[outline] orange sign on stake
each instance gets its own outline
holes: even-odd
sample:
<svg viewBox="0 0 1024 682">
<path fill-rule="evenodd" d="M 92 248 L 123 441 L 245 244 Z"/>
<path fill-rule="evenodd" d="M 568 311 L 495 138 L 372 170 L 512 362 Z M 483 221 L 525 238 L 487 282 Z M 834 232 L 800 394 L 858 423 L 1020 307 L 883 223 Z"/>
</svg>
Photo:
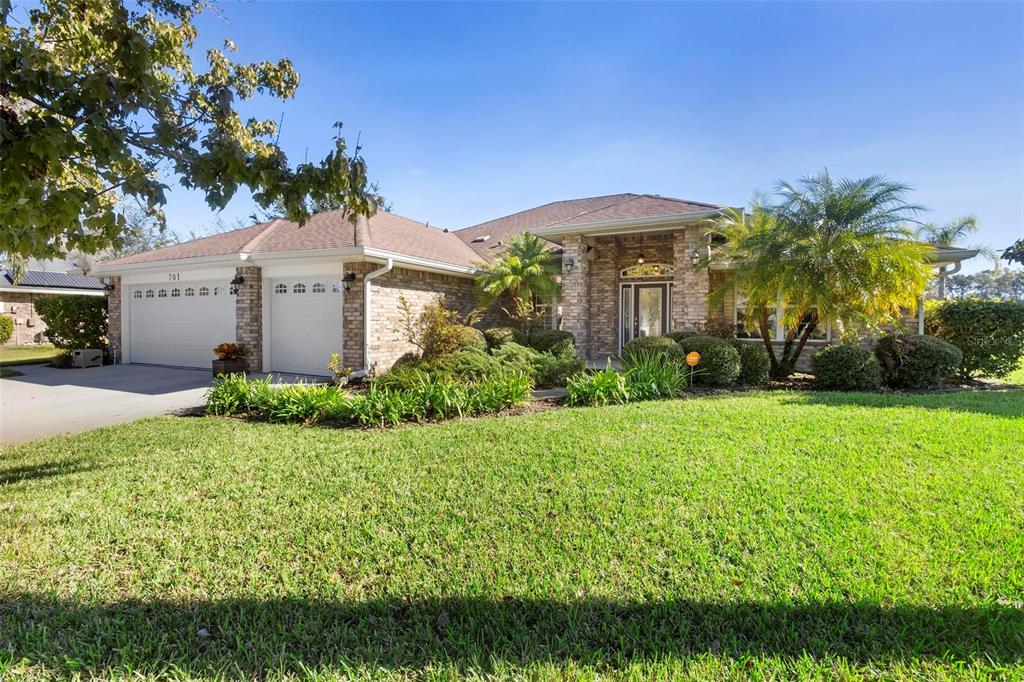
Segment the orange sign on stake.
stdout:
<svg viewBox="0 0 1024 682">
<path fill-rule="evenodd" d="M 687 354 L 685 360 L 687 364 L 692 367 L 696 366 L 700 362 L 701 358 L 700 354 L 694 351 Z"/>
</svg>

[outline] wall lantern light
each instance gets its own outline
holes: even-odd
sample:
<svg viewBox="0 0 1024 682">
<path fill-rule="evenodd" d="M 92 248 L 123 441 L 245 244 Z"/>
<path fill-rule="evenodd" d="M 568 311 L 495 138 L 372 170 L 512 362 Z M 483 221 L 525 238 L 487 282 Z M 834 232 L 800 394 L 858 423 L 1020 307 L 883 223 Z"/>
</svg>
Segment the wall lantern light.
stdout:
<svg viewBox="0 0 1024 682">
<path fill-rule="evenodd" d="M 353 272 L 348 272 L 342 280 L 343 287 L 345 292 L 349 292 L 354 284 L 357 275 Z"/>
<path fill-rule="evenodd" d="M 700 263 L 701 255 L 696 249 L 691 252 L 691 261 L 694 266 L 696 266 Z"/>
<path fill-rule="evenodd" d="M 643 254 L 641 253 L 637 259 L 637 263 L 638 265 L 642 265 L 645 263 L 645 259 Z"/>
<path fill-rule="evenodd" d="M 230 282 L 231 288 L 230 286 L 229 293 L 232 295 L 238 295 L 239 287 L 245 282 L 244 278 L 240 275 L 236 275 Z"/>
</svg>

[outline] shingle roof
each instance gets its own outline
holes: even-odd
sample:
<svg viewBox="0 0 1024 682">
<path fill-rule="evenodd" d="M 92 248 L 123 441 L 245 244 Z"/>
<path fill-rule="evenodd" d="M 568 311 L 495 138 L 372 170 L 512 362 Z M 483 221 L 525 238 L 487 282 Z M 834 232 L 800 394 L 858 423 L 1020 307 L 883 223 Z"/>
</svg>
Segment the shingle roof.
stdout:
<svg viewBox="0 0 1024 682">
<path fill-rule="evenodd" d="M 532 229 L 566 224 L 580 224 L 610 220 L 651 217 L 661 215 L 706 211 L 721 207 L 717 205 L 646 194 L 627 193 L 554 202 L 456 231 L 457 235 L 464 240 L 480 255 L 486 257 L 499 242 L 505 242 L 510 237 Z M 486 241 L 472 242 L 475 238 L 489 237 Z"/>
<path fill-rule="evenodd" d="M 72 275 L 66 273 L 37 271 L 31 270 L 26 272 L 17 285 L 24 287 L 96 290 L 101 290 L 105 286 L 97 278 L 88 276 Z M 12 273 L 7 270 L 3 270 L 3 285 L 9 287 L 15 286 Z"/>
<path fill-rule="evenodd" d="M 258 254 L 321 250 L 359 246 L 463 266 L 472 266 L 480 260 L 473 250 L 452 233 L 387 212 L 380 212 L 368 220 L 358 217 L 354 225 L 344 209 L 316 214 L 301 228 L 297 223 L 280 219 L 123 258 L 107 261 L 105 265 L 137 264 L 186 258 L 247 253 Z"/>
</svg>

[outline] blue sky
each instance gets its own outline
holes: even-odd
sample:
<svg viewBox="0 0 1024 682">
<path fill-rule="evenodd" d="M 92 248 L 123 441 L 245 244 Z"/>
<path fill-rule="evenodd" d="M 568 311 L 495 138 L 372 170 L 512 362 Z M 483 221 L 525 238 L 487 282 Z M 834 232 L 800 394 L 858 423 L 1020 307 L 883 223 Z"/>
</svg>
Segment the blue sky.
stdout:
<svg viewBox="0 0 1024 682">
<path fill-rule="evenodd" d="M 201 50 L 231 36 L 238 45 L 238 60 L 290 57 L 303 77 L 296 99 L 286 102 L 264 99 L 245 105 L 248 114 L 284 119 L 281 141 L 293 161 L 319 158 L 329 149 L 333 122 L 341 120 L 350 143 L 359 132 L 371 173 L 398 213 L 439 226 L 459 228 L 554 200 L 622 192 L 650 193 L 738 205 L 781 178 L 793 180 L 827 166 L 835 175 L 858 176 L 881 173 L 915 186 L 912 200 L 931 209 L 924 219 L 941 222 L 967 212 L 978 215 L 983 229 L 977 240 L 1002 248 L 1024 234 L 1024 3 L 949 3 L 448 4 L 224 3 L 221 19 L 206 15 L 199 21 Z M 169 226 L 179 233 L 200 232 L 217 217 L 198 195 L 175 186 L 168 205 Z M 221 215 L 228 223 L 249 213 L 254 205 L 242 192 Z"/>
</svg>

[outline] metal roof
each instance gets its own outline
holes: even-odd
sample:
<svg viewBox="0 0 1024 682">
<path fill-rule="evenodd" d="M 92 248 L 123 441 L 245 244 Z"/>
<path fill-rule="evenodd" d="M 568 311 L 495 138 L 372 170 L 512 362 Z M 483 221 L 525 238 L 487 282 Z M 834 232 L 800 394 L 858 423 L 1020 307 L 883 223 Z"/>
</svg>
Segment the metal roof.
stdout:
<svg viewBox="0 0 1024 682">
<path fill-rule="evenodd" d="M 72 275 L 65 273 L 28 270 L 15 286 L 12 273 L 8 270 L 3 270 L 3 279 L 0 283 L 4 288 L 31 287 L 38 288 L 97 290 L 101 290 L 105 287 L 98 278 L 89 276 Z"/>
</svg>

